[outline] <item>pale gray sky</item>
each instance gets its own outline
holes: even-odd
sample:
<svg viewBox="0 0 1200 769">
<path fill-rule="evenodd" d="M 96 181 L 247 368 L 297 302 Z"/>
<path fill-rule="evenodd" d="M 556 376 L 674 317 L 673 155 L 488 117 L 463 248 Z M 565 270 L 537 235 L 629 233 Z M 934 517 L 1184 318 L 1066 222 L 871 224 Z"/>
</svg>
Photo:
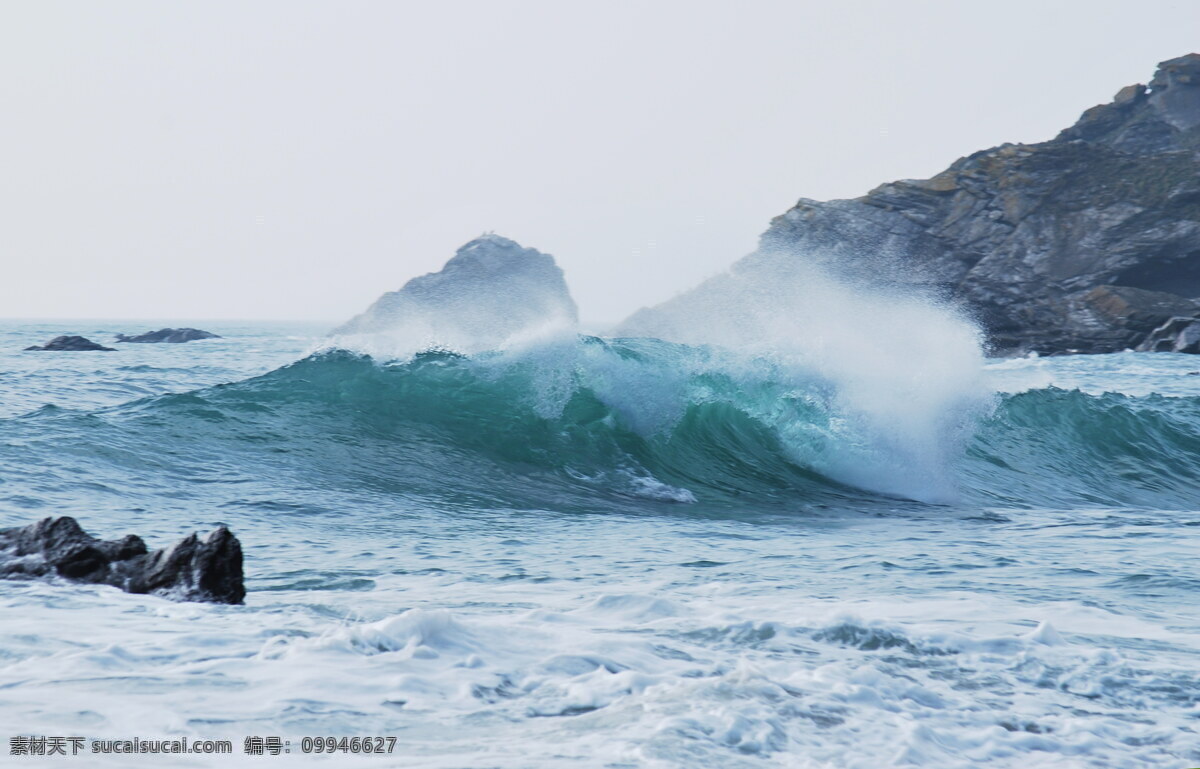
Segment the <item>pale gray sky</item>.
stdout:
<svg viewBox="0 0 1200 769">
<path fill-rule="evenodd" d="M 1158 61 L 1200 49 L 1200 2 L 1189 1 L 810 1 L 362 2 L 73 2 L 0 0 L 0 317 L 288 318 L 345 319 L 416 274 L 438 269 L 461 243 L 490 229 L 556 256 L 586 319 L 613 320 L 697 283 L 750 250 L 767 222 L 800 198 L 857 196 L 886 179 L 931 176 L 961 155 L 1006 141 L 1043 141 L 1127 84 L 1147 81 Z"/>
</svg>

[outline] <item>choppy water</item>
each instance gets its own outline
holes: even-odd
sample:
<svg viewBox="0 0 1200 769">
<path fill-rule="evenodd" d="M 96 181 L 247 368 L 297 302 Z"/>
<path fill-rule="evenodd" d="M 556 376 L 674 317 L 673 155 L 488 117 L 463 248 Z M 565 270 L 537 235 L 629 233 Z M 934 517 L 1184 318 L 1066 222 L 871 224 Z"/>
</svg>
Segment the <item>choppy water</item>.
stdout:
<svg viewBox="0 0 1200 769">
<path fill-rule="evenodd" d="M 118 353 L 18 353 L 62 332 L 103 340 L 141 325 L 103 323 L 0 326 L 0 527 L 68 513 L 99 537 L 138 532 L 154 546 L 224 522 L 240 536 L 248 559 L 246 607 L 178 604 L 103 587 L 0 581 L 0 731 L 13 734 L 202 739 L 315 735 L 395 735 L 394 756 L 171 758 L 167 766 L 326 764 L 386 767 L 1184 767 L 1200 765 L 1200 576 L 1200 379 L 1196 357 L 1137 354 L 989 362 L 982 382 L 991 395 L 918 425 L 846 412 L 837 384 L 772 361 L 647 340 L 568 339 L 471 359 L 440 352 L 386 365 L 349 351 L 315 352 L 323 327 L 201 323 L 228 338 L 180 345 L 121 345 Z M 149 766 L 144 757 L 106 765 Z"/>
</svg>

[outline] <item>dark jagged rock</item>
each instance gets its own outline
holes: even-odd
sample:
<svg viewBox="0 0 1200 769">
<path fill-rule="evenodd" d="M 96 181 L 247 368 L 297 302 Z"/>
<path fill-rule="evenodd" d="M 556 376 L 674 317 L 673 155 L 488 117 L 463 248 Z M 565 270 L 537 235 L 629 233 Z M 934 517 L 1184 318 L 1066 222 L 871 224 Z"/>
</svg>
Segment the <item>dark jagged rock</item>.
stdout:
<svg viewBox="0 0 1200 769">
<path fill-rule="evenodd" d="M 167 548 L 150 552 L 140 537 L 129 535 L 120 540 L 102 541 L 89 536 L 72 517 L 45 518 L 27 527 L 0 530 L 0 578 L 24 578 L 56 575 L 79 582 L 111 585 L 131 593 L 148 593 L 178 600 L 238 604 L 244 600 L 243 559 L 240 542 L 226 527 L 219 527 L 202 539 L 194 533 Z"/>
<path fill-rule="evenodd" d="M 984 328 L 995 354 L 1119 351 L 1137 346 L 1150 331 L 1175 316 L 1198 314 L 1200 291 L 1200 53 L 1163 62 L 1149 85 L 1123 87 L 1111 103 L 1088 109 L 1077 123 L 1052 140 L 1036 144 L 1007 144 L 962 158 L 932 179 L 899 181 L 882 185 L 858 200 L 804 201 L 773 221 L 756 250 L 733 269 L 756 269 L 774 260 L 811 259 L 855 280 L 915 283 L 965 306 Z M 638 317 L 643 325 L 653 320 L 653 307 Z"/>
<path fill-rule="evenodd" d="M 1172 352 L 1194 354 L 1200 354 L 1200 317 L 1174 317 L 1151 332 L 1147 338 L 1137 347 L 1138 351 L 1159 352 Z"/>
<path fill-rule="evenodd" d="M 73 336 L 64 335 L 55 338 L 41 347 L 36 345 L 24 348 L 27 351 L 115 351 L 115 349 L 103 346 L 81 336 Z"/>
<path fill-rule="evenodd" d="M 124 334 L 117 334 L 116 341 L 120 343 L 183 343 L 196 340 L 222 338 L 218 335 L 202 330 L 191 328 L 164 328 L 159 330 L 133 336 L 128 336 Z"/>
<path fill-rule="evenodd" d="M 356 334 L 386 332 L 457 349 L 456 342 L 467 340 L 485 346 L 501 342 L 524 331 L 552 324 L 574 325 L 577 321 L 577 308 L 569 293 L 562 271 L 551 256 L 494 234 L 486 234 L 463 245 L 440 271 L 413 278 L 400 289 L 385 294 L 361 314 L 334 330 L 333 334 Z"/>
</svg>

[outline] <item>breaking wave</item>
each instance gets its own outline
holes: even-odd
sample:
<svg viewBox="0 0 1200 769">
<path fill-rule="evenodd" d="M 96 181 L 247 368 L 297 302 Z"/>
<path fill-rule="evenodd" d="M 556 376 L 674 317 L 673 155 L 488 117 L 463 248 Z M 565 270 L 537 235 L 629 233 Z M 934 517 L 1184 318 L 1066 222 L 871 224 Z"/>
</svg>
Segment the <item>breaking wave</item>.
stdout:
<svg viewBox="0 0 1200 769">
<path fill-rule="evenodd" d="M 859 408 L 832 379 L 771 358 L 738 356 L 717 348 L 666 343 L 659 340 L 581 338 L 514 351 L 471 356 L 434 351 L 389 364 L 343 350 L 323 351 L 257 378 L 185 393 L 160 396 L 86 414 L 50 407 L 4 424 L 5 433 L 38 424 L 43 443 L 54 435 L 94 461 L 122 464 L 145 475 L 160 472 L 186 475 L 200 466 L 212 481 L 286 474 L 303 486 L 350 488 L 479 506 L 525 509 L 642 509 L 648 504 L 689 504 L 796 508 L 812 503 L 969 502 L 1013 507 L 1063 505 L 1178 507 L 1193 499 L 1200 482 L 1200 398 L 1100 395 L 1047 388 L 987 399 L 965 398 L 906 433 L 905 419 L 885 420 Z"/>
</svg>

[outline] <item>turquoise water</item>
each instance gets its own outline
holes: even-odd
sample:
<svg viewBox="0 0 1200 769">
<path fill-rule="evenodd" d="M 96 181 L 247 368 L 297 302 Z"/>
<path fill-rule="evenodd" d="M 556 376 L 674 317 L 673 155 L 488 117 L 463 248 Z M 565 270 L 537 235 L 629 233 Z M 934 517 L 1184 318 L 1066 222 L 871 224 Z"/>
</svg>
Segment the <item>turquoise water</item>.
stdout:
<svg viewBox="0 0 1200 769">
<path fill-rule="evenodd" d="M 872 389 L 865 397 L 795 361 L 643 339 L 565 338 L 473 357 L 431 351 L 399 363 L 323 347 L 323 326 L 195 323 L 226 338 L 180 345 L 121 345 L 118 353 L 19 353 L 61 332 L 100 340 L 155 324 L 9 322 L 0 327 L 0 526 L 68 513 L 98 537 L 138 532 L 153 546 L 226 523 L 244 542 L 248 594 L 245 607 L 177 604 L 100 587 L 0 581 L 0 722 L 10 734 L 81 734 L 96 738 L 241 738 L 248 735 L 396 735 L 394 756 L 324 758 L 326 765 L 461 767 L 883 767 L 1183 767 L 1200 764 L 1200 630 L 1194 562 L 1200 535 L 1200 365 L 1190 356 L 1125 354 L 987 362 L 977 388 L 938 412 L 910 415 Z M 271 761 L 235 755 L 210 765 Z M 198 757 L 169 764 L 210 766 Z"/>
</svg>

